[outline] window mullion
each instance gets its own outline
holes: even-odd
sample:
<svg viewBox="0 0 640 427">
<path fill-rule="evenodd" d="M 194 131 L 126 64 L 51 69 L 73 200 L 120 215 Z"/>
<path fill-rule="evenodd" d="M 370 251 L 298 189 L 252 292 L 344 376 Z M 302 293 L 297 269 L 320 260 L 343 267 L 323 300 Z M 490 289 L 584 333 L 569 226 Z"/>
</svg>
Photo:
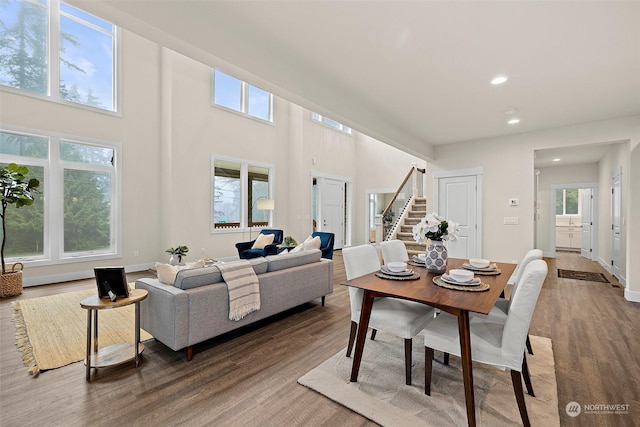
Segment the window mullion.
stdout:
<svg viewBox="0 0 640 427">
<path fill-rule="evenodd" d="M 60 25 L 59 0 L 50 0 L 48 12 L 49 18 L 49 29 L 48 58 L 50 59 L 48 67 L 49 71 L 49 95 L 55 99 L 59 99 L 60 87 Z"/>
<path fill-rule="evenodd" d="M 243 162 L 241 165 L 240 175 L 241 189 L 240 195 L 241 205 L 241 228 L 248 228 L 250 223 L 248 216 L 249 214 L 249 208 L 248 204 L 250 201 L 248 198 L 249 191 L 248 186 L 248 164 Z"/>
<path fill-rule="evenodd" d="M 45 211 L 48 213 L 45 216 L 45 236 L 49 237 L 47 246 L 50 252 L 50 259 L 59 260 L 63 251 L 63 238 L 64 232 L 63 209 L 64 199 L 63 178 L 64 174 L 63 170 L 60 166 L 60 140 L 56 137 L 50 137 L 49 164 L 49 168 L 46 173 L 48 185 L 46 189 L 48 198 L 45 198 Z"/>
<path fill-rule="evenodd" d="M 242 113 L 247 114 L 248 114 L 248 90 L 247 83 L 243 81 L 241 85 L 241 109 Z"/>
</svg>

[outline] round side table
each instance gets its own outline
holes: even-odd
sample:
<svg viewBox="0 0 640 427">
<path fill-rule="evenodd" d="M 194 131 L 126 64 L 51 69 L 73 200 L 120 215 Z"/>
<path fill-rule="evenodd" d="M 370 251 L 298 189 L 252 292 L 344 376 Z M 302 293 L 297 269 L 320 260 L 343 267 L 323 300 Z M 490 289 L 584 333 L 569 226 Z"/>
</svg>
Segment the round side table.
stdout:
<svg viewBox="0 0 640 427">
<path fill-rule="evenodd" d="M 95 295 L 90 296 L 83 299 L 80 304 L 83 309 L 87 309 L 87 343 L 85 365 L 86 363 L 86 380 L 90 381 L 91 368 L 98 368 L 120 364 L 124 363 L 131 360 L 135 360 L 135 366 L 139 367 L 140 355 L 144 349 L 144 345 L 140 341 L 140 318 L 139 303 L 148 296 L 148 290 L 130 289 L 128 298 L 120 298 L 113 302 L 108 299 L 102 299 Z M 98 348 L 98 314 L 99 310 L 119 308 L 135 303 L 135 343 L 130 343 L 116 344 L 102 348 Z"/>
</svg>

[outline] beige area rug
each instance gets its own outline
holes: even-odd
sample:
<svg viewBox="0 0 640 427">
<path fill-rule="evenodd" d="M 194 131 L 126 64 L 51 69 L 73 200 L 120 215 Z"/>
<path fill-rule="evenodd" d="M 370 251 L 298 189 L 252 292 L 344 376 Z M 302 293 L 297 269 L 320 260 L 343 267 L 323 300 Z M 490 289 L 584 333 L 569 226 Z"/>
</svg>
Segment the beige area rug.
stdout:
<svg viewBox="0 0 640 427">
<path fill-rule="evenodd" d="M 16 327 L 16 344 L 30 373 L 36 375 L 42 371 L 58 368 L 72 363 L 84 360 L 86 355 L 87 311 L 80 306 L 80 301 L 87 296 L 96 294 L 97 290 L 85 290 L 49 296 L 27 299 L 13 302 L 13 320 Z M 98 322 L 99 328 L 98 343 L 101 348 L 114 344 L 134 341 L 135 330 L 135 306 L 131 305 L 115 309 L 100 310 Z M 145 331 L 141 330 L 141 342 L 153 337 Z"/>
<path fill-rule="evenodd" d="M 350 383 L 349 378 L 353 359 L 345 357 L 346 348 L 335 355 L 299 379 L 299 383 L 383 426 L 467 426 L 467 421 L 460 361 L 459 357 L 451 356 L 449 367 L 433 360 L 432 392 L 430 397 L 424 394 L 424 350 L 422 337 L 414 337 L 413 354 L 413 377 L 411 386 L 405 385 L 403 340 L 379 331 L 375 341 L 367 340 L 357 383 Z M 522 425 L 513 389 L 509 371 L 502 371 L 490 366 L 473 363 L 477 424 L 483 426 Z M 531 336 L 532 345 L 535 355 L 527 357 L 536 398 L 524 394 L 531 425 L 559 426 L 558 399 L 551 339 Z M 436 358 L 441 359 L 441 352 L 436 352 Z"/>
</svg>

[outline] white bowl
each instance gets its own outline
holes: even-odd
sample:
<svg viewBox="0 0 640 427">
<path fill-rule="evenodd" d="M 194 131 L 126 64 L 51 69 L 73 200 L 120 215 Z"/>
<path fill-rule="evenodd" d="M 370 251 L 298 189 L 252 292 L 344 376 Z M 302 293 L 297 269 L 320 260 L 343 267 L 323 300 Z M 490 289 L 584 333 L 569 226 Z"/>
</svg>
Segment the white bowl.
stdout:
<svg viewBox="0 0 640 427">
<path fill-rule="evenodd" d="M 461 283 L 467 282 L 473 279 L 475 274 L 471 271 L 463 269 L 453 269 L 448 272 L 449 276 L 454 280 L 458 282 L 463 282 Z"/>
<path fill-rule="evenodd" d="M 392 272 L 402 272 L 406 270 L 407 264 L 408 263 L 402 262 L 390 262 L 386 264 L 387 268 Z"/>
<path fill-rule="evenodd" d="M 490 262 L 490 261 L 486 259 L 473 258 L 468 260 L 471 266 L 478 268 L 485 268 L 489 266 Z"/>
</svg>

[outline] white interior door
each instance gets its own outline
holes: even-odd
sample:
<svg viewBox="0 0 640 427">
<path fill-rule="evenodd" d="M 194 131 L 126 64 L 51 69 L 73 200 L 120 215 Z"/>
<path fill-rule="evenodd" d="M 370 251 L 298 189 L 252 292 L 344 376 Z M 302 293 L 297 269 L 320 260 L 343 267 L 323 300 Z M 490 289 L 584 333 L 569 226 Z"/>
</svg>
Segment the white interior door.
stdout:
<svg viewBox="0 0 640 427">
<path fill-rule="evenodd" d="M 611 256 L 612 274 L 619 279 L 621 278 L 621 196 L 621 175 L 618 174 L 612 178 L 612 196 L 611 200 L 612 224 L 612 245 Z"/>
<path fill-rule="evenodd" d="M 592 254 L 592 238 L 593 216 L 593 200 L 592 189 L 582 189 L 581 222 L 581 255 L 589 260 L 593 259 Z"/>
<path fill-rule="evenodd" d="M 319 178 L 320 183 L 319 187 L 320 191 L 319 197 L 320 207 L 318 214 L 318 230 L 321 231 L 334 233 L 334 249 L 339 249 L 344 246 L 345 226 L 345 193 L 346 183 L 342 181 L 326 178 Z"/>
<path fill-rule="evenodd" d="M 458 177 L 444 177 L 438 179 L 438 214 L 449 220 L 460 224 L 460 232 L 456 241 L 447 241 L 448 257 L 467 259 L 480 256 L 478 249 L 478 216 L 477 176 L 460 176 Z"/>
</svg>

